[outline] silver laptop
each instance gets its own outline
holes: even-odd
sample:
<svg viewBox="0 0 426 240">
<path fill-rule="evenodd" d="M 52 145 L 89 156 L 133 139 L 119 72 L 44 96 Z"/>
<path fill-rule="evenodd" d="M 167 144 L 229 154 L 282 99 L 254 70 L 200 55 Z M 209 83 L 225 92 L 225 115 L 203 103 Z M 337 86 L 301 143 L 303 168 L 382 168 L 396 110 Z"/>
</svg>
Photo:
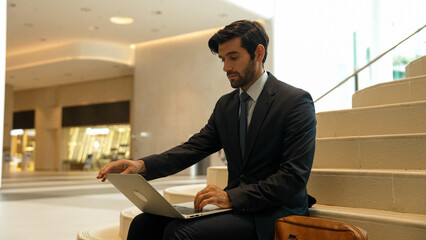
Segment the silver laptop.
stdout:
<svg viewBox="0 0 426 240">
<path fill-rule="evenodd" d="M 206 205 L 201 212 L 194 211 L 193 202 L 177 204 L 172 205 L 151 185 L 139 174 L 106 174 L 106 178 L 137 207 L 143 212 L 158 215 L 174 218 L 187 219 L 209 215 L 232 210 L 230 209 L 222 209 L 214 205 Z"/>
</svg>

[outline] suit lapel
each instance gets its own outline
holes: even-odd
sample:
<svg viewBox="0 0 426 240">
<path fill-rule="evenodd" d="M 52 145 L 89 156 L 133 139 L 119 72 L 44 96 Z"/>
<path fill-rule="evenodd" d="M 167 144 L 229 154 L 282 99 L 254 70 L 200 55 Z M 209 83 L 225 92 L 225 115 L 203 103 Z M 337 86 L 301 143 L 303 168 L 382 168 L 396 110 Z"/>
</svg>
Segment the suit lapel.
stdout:
<svg viewBox="0 0 426 240">
<path fill-rule="evenodd" d="M 259 97 L 254 110 L 246 138 L 246 148 L 243 161 L 243 168 L 247 163 L 247 161 L 250 155 L 253 145 L 262 126 L 264 120 L 266 116 L 269 111 L 271 105 L 275 98 L 275 89 L 276 79 L 270 74 L 262 92 Z"/>
</svg>

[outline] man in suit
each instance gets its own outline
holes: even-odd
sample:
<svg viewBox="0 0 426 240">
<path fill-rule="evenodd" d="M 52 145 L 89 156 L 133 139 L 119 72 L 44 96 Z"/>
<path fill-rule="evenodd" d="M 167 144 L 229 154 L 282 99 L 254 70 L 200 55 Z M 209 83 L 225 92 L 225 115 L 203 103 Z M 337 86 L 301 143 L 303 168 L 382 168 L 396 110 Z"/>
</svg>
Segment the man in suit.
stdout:
<svg viewBox="0 0 426 240">
<path fill-rule="evenodd" d="M 97 176 L 105 181 L 104 174 L 112 172 L 139 173 L 149 180 L 174 174 L 196 163 L 211 154 L 223 149 L 228 163 L 228 185 L 224 190 L 211 185 L 197 193 L 193 205 L 198 211 L 208 204 L 213 204 L 223 208 L 233 208 L 233 211 L 189 220 L 180 220 L 147 214 L 142 214 L 134 218 L 129 230 L 128 239 L 273 239 L 275 219 L 291 215 L 308 215 L 308 197 L 306 186 L 311 170 L 315 148 L 316 123 L 314 105 L 309 93 L 291 86 L 276 79 L 272 74 L 265 71 L 264 67 L 269 39 L 262 26 L 256 22 L 242 20 L 232 23 L 219 31 L 208 40 L 211 51 L 219 56 L 231 85 L 236 90 L 223 96 L 218 100 L 211 116 L 206 125 L 186 142 L 163 153 L 148 156 L 136 161 L 122 160 L 106 165 Z"/>
</svg>

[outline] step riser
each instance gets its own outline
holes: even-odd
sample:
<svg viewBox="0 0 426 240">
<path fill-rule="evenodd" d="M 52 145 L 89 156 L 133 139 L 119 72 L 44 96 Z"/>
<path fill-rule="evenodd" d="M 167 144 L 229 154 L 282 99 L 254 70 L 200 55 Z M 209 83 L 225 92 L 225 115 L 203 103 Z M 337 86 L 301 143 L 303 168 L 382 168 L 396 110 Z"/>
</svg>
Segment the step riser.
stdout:
<svg viewBox="0 0 426 240">
<path fill-rule="evenodd" d="M 347 110 L 327 112 L 317 113 L 317 119 L 318 123 L 317 128 L 317 138 L 328 137 L 359 136 L 374 135 L 399 134 L 420 133 L 426 133 L 426 102 L 414 104 L 393 105 L 384 107 L 376 107 Z"/>
<path fill-rule="evenodd" d="M 308 188 L 309 194 L 315 197 L 319 204 L 348 207 L 373 209 L 406 213 L 426 214 L 426 202 L 424 201 L 426 190 L 426 176 L 413 174 L 412 175 L 385 173 L 357 173 L 319 172 L 314 169 L 311 174 L 308 184 Z"/>
<path fill-rule="evenodd" d="M 362 107 L 383 105 L 388 104 L 403 103 L 419 101 L 422 101 L 426 100 L 426 76 L 422 76 L 420 77 L 412 78 L 408 79 L 380 84 L 358 91 L 353 95 L 352 100 L 352 104 L 353 108 Z"/>
<path fill-rule="evenodd" d="M 403 239 L 416 240 L 424 240 L 426 235 L 426 228 L 418 228 L 401 225 L 384 223 L 371 220 L 372 221 L 360 220 L 354 219 L 349 216 L 347 217 L 336 217 L 328 214 L 326 215 L 319 213 L 311 212 L 311 216 L 314 217 L 322 218 L 337 221 L 346 222 L 359 227 L 367 231 L 369 240 L 399 240 Z"/>
<path fill-rule="evenodd" d="M 415 136 L 381 137 L 361 138 L 334 138 L 325 139 L 319 138 L 316 142 L 316 149 L 313 168 L 341 168 L 364 169 L 406 169 L 417 170 L 426 169 L 426 135 L 417 135 Z"/>
</svg>

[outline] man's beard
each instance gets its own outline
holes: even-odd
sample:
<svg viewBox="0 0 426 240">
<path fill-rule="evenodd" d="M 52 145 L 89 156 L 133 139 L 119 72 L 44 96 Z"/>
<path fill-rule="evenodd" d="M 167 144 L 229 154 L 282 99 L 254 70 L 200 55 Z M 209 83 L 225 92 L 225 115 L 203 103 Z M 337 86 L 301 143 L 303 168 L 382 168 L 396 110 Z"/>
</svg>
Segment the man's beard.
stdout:
<svg viewBox="0 0 426 240">
<path fill-rule="evenodd" d="M 240 88 L 246 85 L 253 80 L 253 79 L 255 75 L 255 62 L 253 58 L 248 64 L 244 70 L 244 74 L 242 75 L 238 72 L 227 72 L 227 75 L 233 74 L 238 75 L 238 78 L 235 80 L 230 80 L 230 83 L 233 88 Z"/>
</svg>

